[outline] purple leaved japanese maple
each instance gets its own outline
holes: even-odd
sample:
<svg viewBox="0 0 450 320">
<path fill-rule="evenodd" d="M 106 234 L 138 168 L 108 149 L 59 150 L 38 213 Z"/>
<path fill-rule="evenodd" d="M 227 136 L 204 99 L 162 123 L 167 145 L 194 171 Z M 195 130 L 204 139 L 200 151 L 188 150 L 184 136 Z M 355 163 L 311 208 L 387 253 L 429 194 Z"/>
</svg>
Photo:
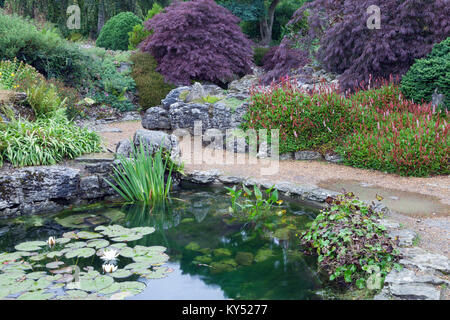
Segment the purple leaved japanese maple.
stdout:
<svg viewBox="0 0 450 320">
<path fill-rule="evenodd" d="M 238 24 L 240 20 L 228 10 L 218 5 L 212 0 L 193 0 L 185 2 L 175 2 L 162 12 L 146 22 L 145 27 L 149 30 L 153 30 L 153 34 L 140 44 L 140 49 L 153 55 L 158 63 L 158 71 L 163 74 L 167 81 L 177 84 L 190 84 L 191 80 L 200 80 L 213 82 L 219 84 L 227 83 L 237 75 L 241 76 L 251 71 L 253 53 L 252 43 L 242 32 Z"/>
</svg>

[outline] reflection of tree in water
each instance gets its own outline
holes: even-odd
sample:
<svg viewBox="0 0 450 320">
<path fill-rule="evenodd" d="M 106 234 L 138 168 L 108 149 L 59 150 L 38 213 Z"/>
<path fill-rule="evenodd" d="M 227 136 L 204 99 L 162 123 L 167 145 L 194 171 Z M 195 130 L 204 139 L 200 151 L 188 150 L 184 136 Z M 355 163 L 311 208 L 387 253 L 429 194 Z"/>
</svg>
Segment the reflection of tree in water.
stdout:
<svg viewBox="0 0 450 320">
<path fill-rule="evenodd" d="M 146 226 L 153 226 L 157 231 L 135 243 L 146 246 L 157 245 L 163 245 L 168 248 L 167 252 L 173 262 L 179 262 L 183 273 L 200 276 L 206 284 L 219 285 L 228 297 L 235 299 L 307 299 L 316 297 L 310 292 L 318 288 L 319 282 L 313 270 L 315 262 L 313 258 L 304 256 L 298 253 L 297 244 L 289 240 L 281 241 L 270 240 L 262 229 L 253 229 L 248 226 L 244 229 L 242 223 L 230 223 L 223 215 L 221 209 L 225 208 L 219 200 L 212 197 L 200 194 L 190 198 L 186 201 L 175 201 L 169 206 L 162 208 L 154 208 L 151 213 L 148 207 L 136 205 L 124 207 L 122 210 L 127 213 L 125 223 L 125 227 Z M 245 253 L 253 258 L 249 265 L 242 265 L 235 261 L 238 254 Z M 208 263 L 200 263 L 195 258 L 207 256 L 212 260 Z M 261 252 L 271 252 L 267 257 L 259 257 Z M 262 261 L 255 261 L 257 255 Z M 220 272 L 214 268 L 223 268 Z M 224 252 L 230 255 L 222 255 Z"/>
</svg>

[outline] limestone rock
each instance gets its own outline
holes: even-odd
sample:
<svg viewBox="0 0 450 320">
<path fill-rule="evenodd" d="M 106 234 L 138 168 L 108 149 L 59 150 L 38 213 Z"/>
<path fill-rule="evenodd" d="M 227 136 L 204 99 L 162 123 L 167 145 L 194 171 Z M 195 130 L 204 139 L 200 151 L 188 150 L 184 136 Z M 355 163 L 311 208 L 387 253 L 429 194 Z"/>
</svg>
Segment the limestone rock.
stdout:
<svg viewBox="0 0 450 320">
<path fill-rule="evenodd" d="M 168 111 L 160 107 L 154 107 L 148 109 L 142 119 L 142 125 L 145 129 L 152 130 L 167 130 L 171 129 L 171 126 L 168 114 Z"/>
<path fill-rule="evenodd" d="M 318 152 L 314 151 L 299 151 L 295 153 L 295 160 L 318 160 L 322 159 L 322 155 Z"/>
</svg>

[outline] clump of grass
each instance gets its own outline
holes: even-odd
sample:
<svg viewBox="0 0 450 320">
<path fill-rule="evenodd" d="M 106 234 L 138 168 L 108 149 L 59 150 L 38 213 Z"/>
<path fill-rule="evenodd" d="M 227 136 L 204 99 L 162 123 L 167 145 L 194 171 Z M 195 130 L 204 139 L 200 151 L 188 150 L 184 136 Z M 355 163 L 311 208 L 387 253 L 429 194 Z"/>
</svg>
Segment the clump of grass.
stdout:
<svg viewBox="0 0 450 320">
<path fill-rule="evenodd" d="M 64 113 L 65 109 L 59 109 L 52 118 L 39 118 L 34 122 L 21 119 L 14 119 L 9 123 L 2 126 L 0 132 L 0 166 L 4 160 L 17 167 L 45 165 L 53 165 L 65 159 L 72 159 L 86 153 L 101 152 L 101 141 L 99 136 L 95 133 L 77 126 L 66 118 Z"/>
<path fill-rule="evenodd" d="M 138 148 L 133 146 L 131 159 L 120 155 L 118 157 L 120 163 L 114 167 L 113 182 L 107 180 L 107 183 L 128 203 L 134 203 L 139 202 L 153 206 L 161 204 L 170 199 L 169 193 L 172 186 L 172 172 L 175 166 L 168 156 L 166 156 L 162 147 L 152 156 L 146 149 L 141 142 Z M 168 172 L 167 179 L 165 173 Z"/>
</svg>

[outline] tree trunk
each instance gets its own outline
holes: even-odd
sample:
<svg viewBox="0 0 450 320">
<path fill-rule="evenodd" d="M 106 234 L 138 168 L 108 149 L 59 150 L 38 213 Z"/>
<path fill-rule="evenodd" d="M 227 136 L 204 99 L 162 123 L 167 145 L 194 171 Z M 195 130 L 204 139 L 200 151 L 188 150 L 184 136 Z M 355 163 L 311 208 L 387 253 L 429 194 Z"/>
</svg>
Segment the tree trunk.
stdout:
<svg viewBox="0 0 450 320">
<path fill-rule="evenodd" d="M 280 1 L 281 0 L 272 0 L 272 1 L 268 9 L 268 11 L 267 16 L 261 18 L 260 23 L 260 28 L 261 44 L 264 45 L 269 45 L 272 39 L 272 34 L 274 18 L 275 10 Z"/>
<path fill-rule="evenodd" d="M 98 17 L 97 30 L 97 34 L 99 34 L 105 23 L 105 9 L 104 0 L 99 0 L 98 11 Z"/>
</svg>

